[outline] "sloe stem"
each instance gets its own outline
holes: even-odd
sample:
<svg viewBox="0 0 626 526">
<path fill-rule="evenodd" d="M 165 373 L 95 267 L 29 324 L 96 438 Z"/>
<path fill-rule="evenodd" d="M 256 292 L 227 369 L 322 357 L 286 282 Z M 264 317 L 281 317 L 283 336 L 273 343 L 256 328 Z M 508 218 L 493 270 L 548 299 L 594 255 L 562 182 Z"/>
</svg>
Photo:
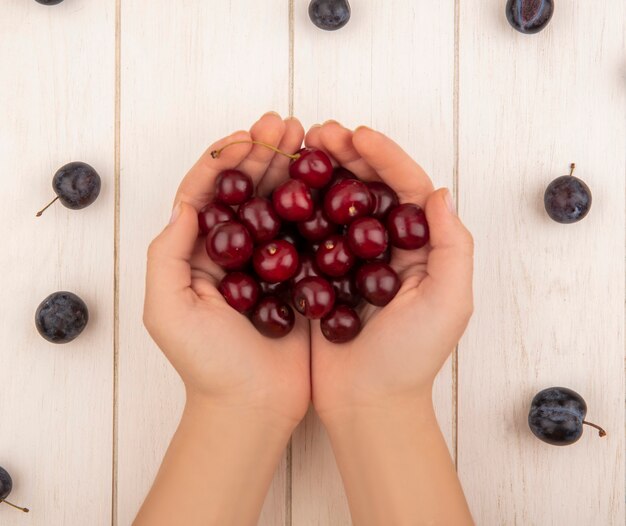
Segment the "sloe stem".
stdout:
<svg viewBox="0 0 626 526">
<path fill-rule="evenodd" d="M 575 163 L 572 163 L 570 167 L 570 174 L 568 175 L 572 176 L 576 167 Z"/>
<path fill-rule="evenodd" d="M 602 437 L 606 436 L 607 433 L 606 432 L 604 429 L 597 425 L 586 421 L 583 421 L 583 425 L 587 425 L 596 429 L 599 430 L 599 436 Z"/>
<path fill-rule="evenodd" d="M 28 513 L 30 510 L 27 508 L 23 508 L 15 505 L 8 501 L 4 500 L 0 500 L 0 503 L 4 503 L 14 508 L 22 511 L 26 513 Z"/>
<path fill-rule="evenodd" d="M 40 217 L 45 211 L 46 210 L 59 199 L 59 198 L 58 194 L 55 198 L 42 209 L 38 212 L 37 211 L 36 217 Z"/>
</svg>

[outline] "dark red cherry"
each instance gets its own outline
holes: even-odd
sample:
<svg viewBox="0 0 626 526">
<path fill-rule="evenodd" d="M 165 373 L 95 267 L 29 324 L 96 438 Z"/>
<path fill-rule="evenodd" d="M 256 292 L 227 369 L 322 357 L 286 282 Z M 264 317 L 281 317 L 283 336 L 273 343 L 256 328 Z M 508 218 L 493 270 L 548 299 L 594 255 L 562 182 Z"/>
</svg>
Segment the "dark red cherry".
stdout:
<svg viewBox="0 0 626 526">
<path fill-rule="evenodd" d="M 379 182 L 369 182 L 367 186 L 373 198 L 373 209 L 371 213 L 372 216 L 382 221 L 385 220 L 390 211 L 399 205 L 399 200 L 395 191 L 385 183 Z"/>
<path fill-rule="evenodd" d="M 311 276 L 303 279 L 297 282 L 293 288 L 293 305 L 298 312 L 310 319 L 320 319 L 330 312 L 335 302 L 335 293 L 331 284 L 326 280 L 318 276 Z"/>
<path fill-rule="evenodd" d="M 229 206 L 216 202 L 212 202 L 203 207 L 198 214 L 198 219 L 200 232 L 205 235 L 217 224 L 236 219 L 235 218 L 235 213 Z"/>
<path fill-rule="evenodd" d="M 280 217 L 288 221 L 295 222 L 305 221 L 311 217 L 314 206 L 310 191 L 303 182 L 295 179 L 291 179 L 284 182 L 275 189 L 272 195 L 273 207 Z"/>
<path fill-rule="evenodd" d="M 429 229 L 425 214 L 422 208 L 414 204 L 407 203 L 394 208 L 389 214 L 387 221 L 387 227 L 391 243 L 394 246 L 403 249 L 411 250 L 420 248 L 427 244 L 429 240 Z"/>
<path fill-rule="evenodd" d="M 349 247 L 345 237 L 334 235 L 322 242 L 316 252 L 316 262 L 320 270 L 325 274 L 332 277 L 337 277 L 342 276 L 348 272 L 355 262 L 355 257 Z"/>
<path fill-rule="evenodd" d="M 261 295 L 265 296 L 270 295 L 278 297 L 286 301 L 291 301 L 291 292 L 289 286 L 291 281 L 288 282 L 270 283 L 263 281 L 259 281 L 259 284 Z"/>
<path fill-rule="evenodd" d="M 260 333 L 269 338 L 281 338 L 287 335 L 293 328 L 295 321 L 295 315 L 292 308 L 285 301 L 273 296 L 266 296 L 260 300 L 252 313 L 250 318 L 253 324 Z"/>
<path fill-rule="evenodd" d="M 271 202 L 267 199 L 259 197 L 254 197 L 241 205 L 238 210 L 238 216 L 241 223 L 247 228 L 255 242 L 258 243 L 271 240 L 278 234 L 281 226 L 281 221 L 274 209 Z"/>
<path fill-rule="evenodd" d="M 273 240 L 265 243 L 255 249 L 253 257 L 253 262 L 254 270 L 261 280 L 271 283 L 283 282 L 289 279 L 296 273 L 298 264 L 298 255 L 294 246 L 289 242 L 282 240 Z"/>
<path fill-rule="evenodd" d="M 215 263 L 227 270 L 238 270 L 243 268 L 252 255 L 253 249 L 253 243 L 250 234 L 244 226 L 234 221 L 225 222 L 217 224 L 209 233 L 206 239 L 206 249 L 209 256 Z"/>
<path fill-rule="evenodd" d="M 360 218 L 351 223 L 349 229 L 347 236 L 350 248 L 355 255 L 363 259 L 372 259 L 377 257 L 384 253 L 388 246 L 388 233 L 380 221 L 372 217 Z"/>
<path fill-rule="evenodd" d="M 355 338 L 359 333 L 361 329 L 361 321 L 357 313 L 350 307 L 346 305 L 338 304 L 334 308 L 327 316 L 323 318 L 320 325 L 322 333 L 326 339 L 333 343 L 345 343 Z"/>
<path fill-rule="evenodd" d="M 297 152 L 298 158 L 291 162 L 289 168 L 289 173 L 291 178 L 304 182 L 308 187 L 317 189 L 325 187 L 331 179 L 333 171 L 333 167 L 330 158 L 323 151 L 316 149 L 303 148 Z"/>
<path fill-rule="evenodd" d="M 377 261 L 386 263 L 390 263 L 392 254 L 391 247 L 389 244 L 384 252 L 382 252 L 379 256 L 366 260 L 369 262 L 373 262 Z"/>
<path fill-rule="evenodd" d="M 299 233 L 295 227 L 295 224 L 289 224 L 287 225 L 283 225 L 283 229 L 280 231 L 276 237 L 276 239 L 284 240 L 290 243 L 296 247 L 299 252 L 302 247 L 304 240 L 300 237 Z"/>
<path fill-rule="evenodd" d="M 388 304 L 396 295 L 401 285 L 400 280 L 396 272 L 387 264 L 380 262 L 366 263 L 359 268 L 356 275 L 356 284 L 357 288 L 365 300 L 374 305 L 382 307 Z"/>
<path fill-rule="evenodd" d="M 330 282 L 333 286 L 335 290 L 336 300 L 337 303 L 342 303 L 355 308 L 361 302 L 361 297 L 356 287 L 354 276 L 351 272 L 345 275 L 337 278 L 330 279 Z"/>
<path fill-rule="evenodd" d="M 310 241 L 322 241 L 330 235 L 336 232 L 337 226 L 333 223 L 329 221 L 324 212 L 322 207 L 316 206 L 312 215 L 308 220 L 298 223 L 297 226 L 298 230 L 302 237 Z"/>
<path fill-rule="evenodd" d="M 295 274 L 291 279 L 291 283 L 294 284 L 307 277 L 317 276 L 321 276 L 321 273 L 317 266 L 314 256 L 308 253 L 299 254 L 299 259 L 298 268 Z"/>
<path fill-rule="evenodd" d="M 329 186 L 333 186 L 334 184 L 347 179 L 351 179 L 356 180 L 357 176 L 353 173 L 347 169 L 341 166 L 339 166 L 334 169 L 332 178 L 330 182 Z"/>
<path fill-rule="evenodd" d="M 222 203 L 230 205 L 238 205 L 243 203 L 248 200 L 252 196 L 254 189 L 252 180 L 248 175 L 236 170 L 224 170 L 217 177 L 215 185 L 215 196 L 216 200 Z"/>
<path fill-rule="evenodd" d="M 347 179 L 339 182 L 330 187 L 325 196 L 324 201 L 324 210 L 328 218 L 333 222 L 339 224 L 348 224 L 360 217 L 364 217 L 370 213 L 372 209 L 373 203 L 372 197 L 366 185 L 358 180 Z"/>
<path fill-rule="evenodd" d="M 229 305 L 240 313 L 244 313 L 252 309 L 258 300 L 260 293 L 260 288 L 257 282 L 249 275 L 242 272 L 234 272 L 226 275 L 219 284 L 218 289 Z"/>
</svg>

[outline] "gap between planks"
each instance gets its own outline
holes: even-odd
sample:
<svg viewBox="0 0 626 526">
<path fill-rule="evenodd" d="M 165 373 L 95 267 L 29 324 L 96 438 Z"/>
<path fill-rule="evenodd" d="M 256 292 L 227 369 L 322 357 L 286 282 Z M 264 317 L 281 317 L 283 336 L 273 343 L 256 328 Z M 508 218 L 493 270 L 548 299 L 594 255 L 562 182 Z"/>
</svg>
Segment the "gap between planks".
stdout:
<svg viewBox="0 0 626 526">
<path fill-rule="evenodd" d="M 460 68 L 460 4 L 461 0 L 454 0 L 454 63 L 453 86 L 453 146 L 454 154 L 453 177 L 453 191 L 457 213 L 459 209 L 459 132 Z M 453 457 L 455 466 L 458 471 L 458 416 L 459 412 L 458 395 L 459 363 L 458 359 L 459 345 L 457 344 L 452 356 L 452 400 L 454 408 L 453 414 L 452 437 Z"/>
<path fill-rule="evenodd" d="M 111 522 L 112 526 L 117 526 L 118 466 L 118 401 L 119 379 L 119 288 L 120 212 L 120 165 L 121 93 L 121 0 L 115 0 L 115 75 L 114 132 L 114 279 L 114 293 L 113 308 L 114 316 L 113 339 L 113 411 L 112 434 L 112 482 Z"/>
<path fill-rule="evenodd" d="M 288 29 L 289 45 L 288 64 L 288 113 L 289 117 L 294 117 L 294 81 L 295 75 L 294 71 L 295 67 L 294 53 L 295 47 L 295 11 L 294 0 L 289 0 L 288 5 Z M 292 469 L 293 457 L 293 439 L 290 438 L 286 449 L 285 476 L 285 526 L 292 526 L 293 519 L 292 506 L 292 487 L 293 473 Z"/>
</svg>

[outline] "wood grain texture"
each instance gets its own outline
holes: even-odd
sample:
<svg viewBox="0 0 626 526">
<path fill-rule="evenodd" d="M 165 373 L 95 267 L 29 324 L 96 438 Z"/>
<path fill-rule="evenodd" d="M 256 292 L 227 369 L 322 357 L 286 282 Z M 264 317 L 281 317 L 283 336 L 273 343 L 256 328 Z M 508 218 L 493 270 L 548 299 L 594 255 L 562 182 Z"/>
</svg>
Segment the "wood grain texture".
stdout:
<svg viewBox="0 0 626 526">
<path fill-rule="evenodd" d="M 76 1 L 52 9 L 30 1 L 5 0 L 0 9 L 0 180 L 1 213 L 0 288 L 4 299 L 0 323 L 3 344 L 0 348 L 0 415 L 0 464 L 14 476 L 14 490 L 9 499 L 32 509 L 28 516 L 5 505 L 0 505 L 0 522 L 3 526 L 46 525 L 107 525 L 111 522 L 113 319 L 113 194 L 114 54 L 102 51 L 113 48 L 114 26 L 114 0 Z M 68 345 L 54 345 L 40 338 L 34 326 L 35 307 L 49 294 L 58 290 L 72 290 L 84 299 L 90 310 L 90 323 L 78 339 Z M 53 197 L 51 178 L 60 165 L 77 160 L 88 162 L 101 174 L 103 185 L 98 201 L 83 211 L 72 211 L 57 203 L 37 220 L 34 213 Z"/>
<path fill-rule="evenodd" d="M 476 237 L 476 314 L 459 352 L 459 469 L 477 524 L 554 525 L 624 525 L 624 184 L 626 172 L 626 90 L 624 74 L 626 8 L 623 1 L 557 3 L 554 18 L 546 31 L 534 36 L 518 35 L 506 23 L 501 0 L 487 0 L 461 3 L 460 64 L 460 210 Z M 603 440 L 588 428 L 578 444 L 559 449 L 536 440 L 527 428 L 527 413 L 533 395 L 540 389 L 555 385 L 571 387 L 587 399 L 589 420 L 603 424 L 609 435 Z M 543 209 L 543 190 L 553 178 L 567 173 L 570 162 L 578 163 L 577 175 L 587 182 L 595 195 L 590 215 L 577 225 L 559 225 L 550 220 Z"/>
<path fill-rule="evenodd" d="M 150 339 L 141 323 L 144 290 L 145 254 L 149 242 L 166 224 L 176 189 L 186 170 L 213 141 L 238 129 L 247 128 L 268 109 L 286 113 L 288 109 L 288 2 L 281 0 L 252 3 L 232 1 L 211 2 L 155 0 L 148 8 L 142 0 L 124 0 L 122 4 L 121 95 L 121 197 L 119 406 L 118 525 L 130 523 L 149 488 L 177 423 L 183 403 L 182 385 L 176 374 Z M 274 526 L 285 523 L 286 466 L 284 460 L 278 471 L 260 523 Z"/>
<path fill-rule="evenodd" d="M 373 0 L 365 2 L 354 2 L 350 24 L 335 33 L 323 32 L 311 24 L 307 12 L 308 1 L 296 1 L 295 6 L 294 110 L 307 126 L 333 118 L 350 127 L 365 124 L 387 133 L 403 146 L 428 171 L 437 186 L 453 186 L 454 158 L 453 123 L 454 56 L 454 2 L 450 0 L 439 2 L 414 2 L 407 0 Z M 315 414 L 311 411 L 294 437 L 292 505 L 294 526 L 349 524 L 350 518 L 343 488 L 327 436 Z M 437 413 L 445 435 L 452 449 L 454 433 L 453 373 L 449 361 L 438 377 L 435 392 Z"/>
</svg>

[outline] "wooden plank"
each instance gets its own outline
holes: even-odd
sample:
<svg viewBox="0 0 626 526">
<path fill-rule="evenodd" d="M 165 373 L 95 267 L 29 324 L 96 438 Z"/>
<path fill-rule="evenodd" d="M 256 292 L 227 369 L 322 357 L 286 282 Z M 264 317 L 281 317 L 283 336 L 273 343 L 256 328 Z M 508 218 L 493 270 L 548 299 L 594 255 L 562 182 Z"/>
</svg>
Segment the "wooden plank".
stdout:
<svg viewBox="0 0 626 526">
<path fill-rule="evenodd" d="M 367 2 L 354 2 L 351 22 L 339 31 L 331 33 L 319 31 L 308 18 L 305 2 L 296 3 L 295 16 L 294 110 L 307 126 L 332 118 L 349 127 L 366 124 L 389 134 L 418 160 L 439 186 L 453 187 L 454 157 L 453 129 L 454 43 L 454 1 L 414 2 L 407 0 L 374 0 Z M 293 524 L 323 526 L 349 523 L 350 519 L 342 485 L 326 434 L 314 412 L 310 412 L 295 436 L 293 448 Z M 444 433 L 452 447 L 454 439 L 453 370 L 449 361 L 439 376 L 435 391 L 437 411 Z"/>
<path fill-rule="evenodd" d="M 624 88 L 624 44 L 626 9 L 623 1 L 557 3 L 554 18 L 546 31 L 534 36 L 521 35 L 508 27 L 501 0 L 460 3 L 460 210 L 476 237 L 476 314 L 459 351 L 459 469 L 477 524 L 496 525 L 624 524 L 624 200 L 626 124 L 626 92 Z M 558 449 L 534 439 L 527 426 L 528 405 L 536 391 L 554 385 L 569 386 L 585 397 L 589 408 L 588 418 L 606 427 L 609 436 L 602 440 L 588 428 L 577 445 Z M 570 162 L 578 163 L 577 175 L 588 182 L 595 196 L 591 214 L 578 225 L 560 225 L 551 221 L 543 209 L 543 191 L 554 177 L 567 173 Z"/>
<path fill-rule="evenodd" d="M 183 401 L 182 385 L 175 373 L 148 336 L 141 323 L 145 268 L 145 252 L 149 242 L 166 224 L 176 188 L 185 172 L 211 142 L 235 130 L 248 127 L 268 109 L 287 114 L 289 99 L 289 55 L 288 4 L 285 0 L 251 3 L 236 2 L 177 2 L 154 0 L 148 9 L 142 0 L 123 0 L 122 4 L 121 101 L 121 240 L 119 400 L 118 524 L 123 525 L 131 522 L 153 479 L 179 417 Z M 286 465 L 284 461 L 279 468 L 260 523 L 274 526 L 285 523 Z"/>
<path fill-rule="evenodd" d="M 2 249 L 0 253 L 0 284 L 5 300 L 0 322 L 3 344 L 0 350 L 0 384 L 3 390 L 0 399 L 0 464 L 13 474 L 15 488 L 9 500 L 32 508 L 29 516 L 0 504 L 0 523 L 4 526 L 58 524 L 108 525 L 111 520 L 112 414 L 113 386 L 113 299 L 114 127 L 114 0 L 91 2 L 70 2 L 50 8 L 31 1 L 5 0 L 0 17 L 0 174 L 0 195 L 2 199 Z M 55 290 L 70 290 L 83 297 L 90 310 L 90 321 L 84 333 L 71 344 L 56 346 L 42 339 L 34 328 L 34 314 L 38 303 Z M 95 166 L 104 181 L 99 199 L 82 212 L 69 210 L 58 203 L 37 220 L 34 213 L 53 197 L 51 183 L 53 174 L 62 164 L 79 159 Z"/>
</svg>

